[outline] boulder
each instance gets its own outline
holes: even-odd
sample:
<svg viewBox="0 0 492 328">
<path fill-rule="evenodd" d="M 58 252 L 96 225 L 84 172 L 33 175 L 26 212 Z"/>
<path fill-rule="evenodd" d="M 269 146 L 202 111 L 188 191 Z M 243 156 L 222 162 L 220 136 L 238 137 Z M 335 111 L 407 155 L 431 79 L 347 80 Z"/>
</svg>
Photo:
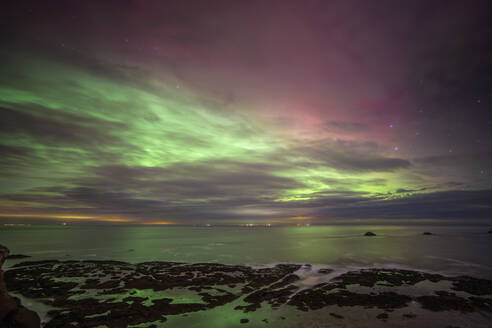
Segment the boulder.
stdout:
<svg viewBox="0 0 492 328">
<path fill-rule="evenodd" d="M 0 245 L 0 328 L 1 327 L 30 328 L 40 328 L 40 319 L 37 313 L 29 310 L 21 305 L 19 300 L 9 295 L 5 284 L 3 272 L 1 267 L 8 257 L 10 252 L 7 247 Z"/>
<path fill-rule="evenodd" d="M 8 257 L 10 252 L 8 248 L 2 245 L 0 245 L 0 268 L 2 267 L 4 262 L 5 262 L 6 258 Z"/>
<path fill-rule="evenodd" d="M 386 313 L 382 313 L 380 314 L 379 314 L 375 317 L 382 320 L 384 320 L 389 318 L 389 315 Z"/>
<path fill-rule="evenodd" d="M 376 236 L 376 234 L 372 232 L 367 232 L 363 235 L 366 236 Z"/>
<path fill-rule="evenodd" d="M 40 328 L 40 318 L 37 313 L 26 308 L 20 305 L 16 310 L 10 312 L 5 319 L 5 320 L 10 326 L 7 327 L 24 328 Z"/>
<path fill-rule="evenodd" d="M 9 296 L 6 287 L 4 280 L 3 273 L 1 267 L 5 261 L 5 260 L 9 254 L 9 250 L 7 247 L 0 245 L 0 305 L 1 303 L 0 310 L 0 326 L 6 316 L 11 312 L 17 308 L 17 304 L 13 298 Z"/>
</svg>

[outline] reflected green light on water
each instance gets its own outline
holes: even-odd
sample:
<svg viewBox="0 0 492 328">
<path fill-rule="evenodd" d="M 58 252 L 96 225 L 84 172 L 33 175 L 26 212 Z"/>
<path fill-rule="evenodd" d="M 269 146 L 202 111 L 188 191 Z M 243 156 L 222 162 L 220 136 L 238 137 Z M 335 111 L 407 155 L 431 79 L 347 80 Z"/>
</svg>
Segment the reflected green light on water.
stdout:
<svg viewBox="0 0 492 328">
<path fill-rule="evenodd" d="M 378 226 L 332 226 L 288 227 L 162 227 L 122 226 L 116 227 L 66 226 L 32 226 L 28 227 L 5 227 L 0 229 L 0 241 L 11 249 L 12 253 L 32 255 L 32 260 L 60 259 L 119 260 L 134 263 L 150 261 L 201 262 L 215 262 L 227 264 L 245 264 L 262 265 L 283 262 L 347 266 L 369 266 L 379 264 L 398 265 L 438 271 L 445 270 L 492 277 L 492 258 L 484 255 L 489 253 L 492 248 L 492 238 L 479 227 L 464 227 Z M 436 235 L 424 237 L 421 232 L 431 230 Z M 363 237 L 368 230 L 376 233 L 376 237 Z M 9 266 L 23 260 L 10 260 L 5 264 Z"/>
</svg>

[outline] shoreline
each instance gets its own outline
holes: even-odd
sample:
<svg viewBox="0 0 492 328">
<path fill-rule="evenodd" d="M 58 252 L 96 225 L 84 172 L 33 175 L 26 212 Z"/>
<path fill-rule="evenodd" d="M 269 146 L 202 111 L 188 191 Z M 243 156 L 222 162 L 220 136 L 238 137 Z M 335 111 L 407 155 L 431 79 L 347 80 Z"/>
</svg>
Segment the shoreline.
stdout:
<svg viewBox="0 0 492 328">
<path fill-rule="evenodd" d="M 97 327 L 105 324 L 108 328 L 148 324 L 141 327 L 168 327 L 167 321 L 180 317 L 235 306 L 227 311 L 241 317 L 237 324 L 244 326 L 265 308 L 279 312 L 307 314 L 326 310 L 326 316 L 336 322 L 342 320 L 349 321 L 354 319 L 343 313 L 345 309 L 376 310 L 380 312 L 373 318 L 375 323 L 383 321 L 390 323 L 394 312 L 412 309 L 409 313 L 404 313 L 399 316 L 409 321 L 416 319 L 415 304 L 425 313 L 432 313 L 445 317 L 448 312 L 459 312 L 464 316 L 484 313 L 490 320 L 492 312 L 492 281 L 465 276 L 455 277 L 420 271 L 386 267 L 351 270 L 341 273 L 328 266 L 323 268 L 307 264 L 279 264 L 267 267 L 254 267 L 243 265 L 229 265 L 214 263 L 148 262 L 134 264 L 118 261 L 74 261 L 47 260 L 43 261 L 26 261 L 15 264 L 5 273 L 7 285 L 11 291 L 29 299 L 35 299 L 56 309 L 48 312 L 50 319 L 43 327 L 69 327 L 72 322 L 80 322 L 75 327 Z M 275 319 L 264 317 L 270 324 Z"/>
</svg>

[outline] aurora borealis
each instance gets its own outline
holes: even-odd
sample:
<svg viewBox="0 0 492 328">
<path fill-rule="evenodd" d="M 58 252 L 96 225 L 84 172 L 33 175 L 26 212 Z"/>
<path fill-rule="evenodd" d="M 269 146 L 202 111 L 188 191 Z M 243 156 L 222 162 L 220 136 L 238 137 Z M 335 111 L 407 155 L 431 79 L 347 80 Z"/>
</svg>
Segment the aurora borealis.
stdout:
<svg viewBox="0 0 492 328">
<path fill-rule="evenodd" d="M 311 223 L 316 224 L 367 222 L 482 222 L 492 217 L 492 46 L 491 5 L 486 1 L 461 2 L 457 1 L 261 1 L 9 1 L 2 15 L 0 82 L 0 223 L 74 221 L 173 224 Z"/>
</svg>

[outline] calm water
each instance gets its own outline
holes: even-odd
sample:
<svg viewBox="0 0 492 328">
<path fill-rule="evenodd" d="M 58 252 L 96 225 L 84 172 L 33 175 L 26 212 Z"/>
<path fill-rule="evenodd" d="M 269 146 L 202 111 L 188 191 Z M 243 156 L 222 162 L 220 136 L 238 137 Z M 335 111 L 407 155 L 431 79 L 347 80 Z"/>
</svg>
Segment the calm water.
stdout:
<svg viewBox="0 0 492 328">
<path fill-rule="evenodd" d="M 262 265 L 283 262 L 326 264 L 337 267 L 398 266 L 434 271 L 449 274 L 468 274 L 492 279 L 492 234 L 487 234 L 487 227 L 454 227 L 364 226 L 328 226 L 255 228 L 225 227 L 111 227 L 30 226 L 26 227 L 0 227 L 0 243 L 9 247 L 13 253 L 33 255 L 32 260 L 51 259 L 109 259 L 133 262 L 153 261 L 216 262 L 231 264 L 241 264 Z M 366 231 L 376 232 L 377 237 L 362 237 Z M 422 236 L 423 231 L 432 231 L 434 236 Z M 7 261 L 7 267 L 19 261 Z"/>
</svg>

